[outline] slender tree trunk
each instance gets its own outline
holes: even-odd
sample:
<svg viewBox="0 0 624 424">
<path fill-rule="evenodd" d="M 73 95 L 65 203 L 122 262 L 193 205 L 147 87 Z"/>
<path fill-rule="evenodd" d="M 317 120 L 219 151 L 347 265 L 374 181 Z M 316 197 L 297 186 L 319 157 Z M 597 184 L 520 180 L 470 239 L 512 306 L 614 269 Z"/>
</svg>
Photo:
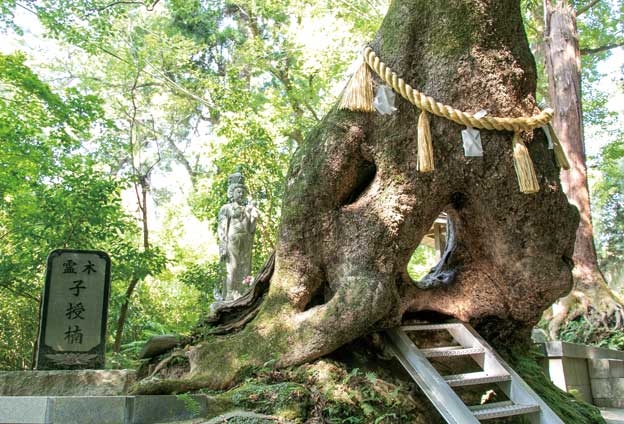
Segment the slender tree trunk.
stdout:
<svg viewBox="0 0 624 424">
<path fill-rule="evenodd" d="M 149 238 L 148 215 L 148 210 L 147 206 L 149 186 L 148 185 L 148 181 L 146 176 L 140 176 L 141 195 L 141 199 L 139 201 L 140 208 L 142 213 L 143 237 L 143 246 L 144 250 L 149 250 Z"/>
<path fill-rule="evenodd" d="M 573 259 L 574 289 L 569 295 L 559 301 L 550 322 L 551 336 L 556 337 L 561 324 L 582 314 L 595 318 L 607 325 L 609 321 L 621 326 L 622 308 L 619 301 L 608 287 L 604 277 L 598 266 L 593 234 L 584 142 L 581 97 L 581 59 L 575 13 L 567 0 L 544 0 L 545 12 L 545 51 L 546 65 L 549 81 L 549 93 L 551 104 L 555 111 L 554 127 L 562 143 L 570 164 L 570 170 L 561 172 L 562 187 L 570 202 L 578 208 L 581 218 L 576 234 Z"/>
<path fill-rule="evenodd" d="M 120 309 L 120 312 L 116 327 L 115 339 L 112 352 L 119 353 L 120 349 L 129 306 L 134 292 L 140 280 L 139 278 L 133 277 L 125 293 L 123 303 Z M 141 176 L 140 179 L 140 188 L 141 186 L 140 197 L 137 189 L 138 202 L 142 217 L 143 239 L 143 250 L 149 250 L 149 237 L 148 214 L 147 206 L 148 188 L 147 177 Z"/>
<path fill-rule="evenodd" d="M 423 318 L 438 314 L 473 323 L 491 343 L 500 346 L 529 341 L 529 331 L 546 308 L 571 288 L 571 259 L 578 214 L 567 202 L 559 184 L 558 174 L 541 129 L 521 135 L 529 146 L 541 188 L 537 194 L 523 195 L 518 188 L 512 153 L 513 133 L 504 131 L 480 131 L 484 148 L 483 158 L 466 158 L 461 143 L 462 126 L 432 115 L 430 119 L 436 170 L 427 174 L 418 171 L 416 161 L 418 148 L 416 125 L 419 111 L 400 97 L 393 115 L 332 110 L 293 155 L 288 173 L 274 267 L 269 288 L 255 318 L 234 336 L 210 338 L 189 350 L 190 378 L 177 383 L 182 387 L 224 387 L 233 383 L 242 369 L 272 361 L 278 367 L 311 361 L 358 337 L 399 324 L 405 314 Z M 410 84 L 441 102 L 472 113 L 485 109 L 493 116 L 511 117 L 530 116 L 539 113 L 534 100 L 536 69 L 523 28 L 518 0 L 450 0 L 442 2 L 423 0 L 395 0 L 371 46 L 380 58 Z M 442 210 L 450 216 L 453 231 L 439 266 L 427 278 L 427 284 L 416 284 L 407 274 L 407 265 L 414 250 Z M 143 386 L 146 392 L 163 392 L 176 386 L 168 381 Z"/>
<path fill-rule="evenodd" d="M 115 336 L 113 348 L 113 352 L 118 353 L 120 352 L 124 326 L 127 318 L 127 314 L 131 298 L 136 287 L 139 282 L 139 278 L 133 278 L 128 286 L 124 297 L 124 301 L 120 309 L 119 317 L 117 322 Z"/>
</svg>

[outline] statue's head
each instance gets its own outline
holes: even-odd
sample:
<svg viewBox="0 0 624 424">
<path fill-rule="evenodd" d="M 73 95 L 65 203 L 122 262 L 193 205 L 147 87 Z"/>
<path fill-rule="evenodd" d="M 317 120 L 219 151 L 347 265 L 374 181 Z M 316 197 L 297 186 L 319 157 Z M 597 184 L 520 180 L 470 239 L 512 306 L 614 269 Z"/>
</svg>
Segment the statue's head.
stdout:
<svg viewBox="0 0 624 424">
<path fill-rule="evenodd" d="M 243 175 L 238 172 L 228 176 L 228 187 L 227 194 L 229 202 L 243 203 L 248 191 L 245 185 Z"/>
</svg>

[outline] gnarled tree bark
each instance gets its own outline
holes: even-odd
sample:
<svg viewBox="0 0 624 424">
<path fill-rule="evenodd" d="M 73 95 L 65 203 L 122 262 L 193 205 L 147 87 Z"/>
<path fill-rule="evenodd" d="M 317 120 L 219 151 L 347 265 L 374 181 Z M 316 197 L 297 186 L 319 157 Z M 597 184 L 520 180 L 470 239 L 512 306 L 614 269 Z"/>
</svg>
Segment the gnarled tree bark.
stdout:
<svg viewBox="0 0 624 424">
<path fill-rule="evenodd" d="M 399 324 L 406 313 L 434 312 L 474 323 L 490 341 L 530 328 L 537 321 L 542 311 L 571 288 L 571 259 L 578 214 L 566 201 L 559 183 L 558 174 L 541 129 L 525 135 L 542 189 L 531 196 L 519 192 L 512 157 L 512 132 L 482 131 L 484 158 L 465 158 L 461 143 L 460 126 L 442 118 L 431 117 L 436 171 L 422 174 L 416 168 L 417 139 L 416 134 L 417 111 L 405 100 L 397 99 L 397 111 L 389 116 L 333 109 L 297 150 L 289 170 L 273 273 L 268 291 L 255 318 L 236 334 L 223 337 L 210 337 L 190 350 L 189 386 L 228 387 L 246 366 L 258 366 L 271 361 L 278 367 L 311 361 L 360 336 Z M 371 46 L 388 65 L 413 86 L 444 103 L 472 113 L 484 108 L 492 115 L 507 117 L 528 116 L 538 113 L 534 98 L 536 71 L 523 28 L 518 0 L 450 0 L 442 3 L 423 0 L 395 0 Z M 444 210 L 453 219 L 454 242 L 450 244 L 438 271 L 446 276 L 426 289 L 419 288 L 405 270 L 410 256 L 439 213 Z M 171 389 L 171 381 L 146 385 L 145 392 Z"/>
</svg>

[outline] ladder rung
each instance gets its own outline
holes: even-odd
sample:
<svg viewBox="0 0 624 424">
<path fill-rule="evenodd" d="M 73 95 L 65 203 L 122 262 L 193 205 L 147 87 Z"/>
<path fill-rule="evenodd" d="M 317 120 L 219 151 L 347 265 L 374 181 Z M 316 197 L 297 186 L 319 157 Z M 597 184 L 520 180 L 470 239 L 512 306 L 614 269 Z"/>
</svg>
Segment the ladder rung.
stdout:
<svg viewBox="0 0 624 424">
<path fill-rule="evenodd" d="M 489 403 L 473 405 L 468 406 L 469 409 L 473 412 L 474 412 L 495 407 L 504 407 L 514 405 L 513 401 L 509 400 L 504 401 L 492 402 Z"/>
<path fill-rule="evenodd" d="M 514 404 L 510 402 L 498 402 L 489 404 L 474 406 L 469 407 L 469 408 L 477 419 L 482 420 L 492 419 L 524 414 L 532 413 L 540 411 L 540 407 L 536 404 L 532 405 L 528 405 Z"/>
<path fill-rule="evenodd" d="M 472 373 L 449 375 L 443 377 L 446 382 L 452 387 L 457 387 L 461 386 L 485 384 L 499 382 L 510 381 L 511 379 L 510 375 L 506 374 L 492 375 L 485 372 L 474 372 Z"/>
<path fill-rule="evenodd" d="M 484 349 L 479 347 L 465 348 L 461 346 L 449 346 L 447 347 L 441 347 L 420 349 L 421 353 L 426 357 L 430 358 L 441 357 L 447 357 L 464 356 L 480 354 L 486 353 Z"/>
<path fill-rule="evenodd" d="M 401 326 L 400 329 L 404 331 L 428 331 L 443 330 L 447 330 L 457 328 L 463 328 L 465 324 L 457 323 L 447 323 L 443 324 L 424 324 Z"/>
</svg>

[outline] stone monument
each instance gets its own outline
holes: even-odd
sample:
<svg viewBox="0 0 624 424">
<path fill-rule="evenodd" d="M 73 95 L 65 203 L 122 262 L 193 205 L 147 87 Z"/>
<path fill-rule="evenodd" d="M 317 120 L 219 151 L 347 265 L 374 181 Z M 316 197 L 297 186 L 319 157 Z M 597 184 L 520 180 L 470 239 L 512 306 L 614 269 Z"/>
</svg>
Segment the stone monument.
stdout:
<svg viewBox="0 0 624 424">
<path fill-rule="evenodd" d="M 259 212 L 254 203 L 247 199 L 248 191 L 242 174 L 238 172 L 228 176 L 228 203 L 222 206 L 218 215 L 218 230 L 220 262 L 225 269 L 225 277 L 220 292 L 215 293 L 217 300 L 234 300 L 243 295 L 249 288 L 252 282 L 251 269 L 253 240 Z"/>
<path fill-rule="evenodd" d="M 110 259 L 105 252 L 78 250 L 54 250 L 48 258 L 37 353 L 36 370 L 65 369 L 97 369 L 104 368 L 105 358 L 106 323 L 110 288 Z"/>
</svg>

